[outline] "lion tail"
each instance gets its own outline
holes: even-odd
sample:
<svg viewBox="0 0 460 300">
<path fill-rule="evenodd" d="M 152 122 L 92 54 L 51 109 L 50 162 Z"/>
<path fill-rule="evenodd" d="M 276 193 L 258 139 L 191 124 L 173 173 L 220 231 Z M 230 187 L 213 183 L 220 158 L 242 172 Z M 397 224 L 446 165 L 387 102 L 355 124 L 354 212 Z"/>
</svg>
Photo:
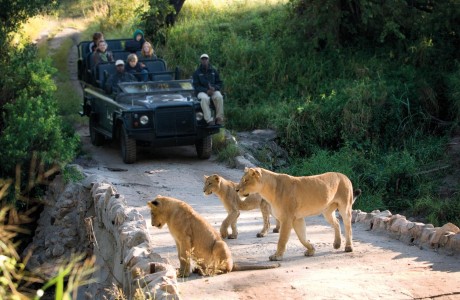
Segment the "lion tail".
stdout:
<svg viewBox="0 0 460 300">
<path fill-rule="evenodd" d="M 258 270 L 273 269 L 281 266 L 280 263 L 241 263 L 235 262 L 233 265 L 232 272 L 235 271 L 239 271 Z"/>
<path fill-rule="evenodd" d="M 358 196 L 359 197 L 360 196 L 362 192 L 361 189 L 356 189 L 358 190 L 354 190 L 353 193 L 353 204 L 356 200 Z"/>
</svg>

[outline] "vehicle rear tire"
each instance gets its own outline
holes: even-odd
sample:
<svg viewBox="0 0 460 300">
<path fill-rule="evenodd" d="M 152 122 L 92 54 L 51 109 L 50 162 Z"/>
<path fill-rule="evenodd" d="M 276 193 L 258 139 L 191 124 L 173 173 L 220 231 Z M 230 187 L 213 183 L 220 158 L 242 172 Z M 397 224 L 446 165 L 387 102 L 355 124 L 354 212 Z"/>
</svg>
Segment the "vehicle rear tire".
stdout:
<svg viewBox="0 0 460 300">
<path fill-rule="evenodd" d="M 212 151 L 212 136 L 210 135 L 206 137 L 197 141 L 195 144 L 198 158 L 202 159 L 206 159 L 210 158 Z"/>
<path fill-rule="evenodd" d="M 89 121 L 89 126 L 90 138 L 92 145 L 97 146 L 101 146 L 103 143 L 105 139 L 104 135 L 100 133 L 95 130 L 96 122 L 96 115 L 91 115 Z"/>
<path fill-rule="evenodd" d="M 129 164 L 133 164 L 136 160 L 137 149 L 136 146 L 136 140 L 133 139 L 128 137 L 126 130 L 123 126 L 121 126 L 120 133 L 120 143 L 121 155 L 124 163 Z"/>
</svg>

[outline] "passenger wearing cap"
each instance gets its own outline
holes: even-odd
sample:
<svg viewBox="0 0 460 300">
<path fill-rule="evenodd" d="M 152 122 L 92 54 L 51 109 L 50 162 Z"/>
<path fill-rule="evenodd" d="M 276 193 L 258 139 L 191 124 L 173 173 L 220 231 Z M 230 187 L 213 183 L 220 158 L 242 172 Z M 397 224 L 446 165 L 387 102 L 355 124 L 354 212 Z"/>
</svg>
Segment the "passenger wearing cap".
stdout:
<svg viewBox="0 0 460 300">
<path fill-rule="evenodd" d="M 203 53 L 200 57 L 200 65 L 193 75 L 193 85 L 198 98 L 200 99 L 205 121 L 211 126 L 216 124 L 219 125 L 224 125 L 224 120 L 223 97 L 220 91 L 223 87 L 223 83 L 219 76 L 219 74 L 215 68 L 209 63 L 209 56 Z M 216 109 L 216 113 L 215 120 L 212 116 L 210 108 L 210 102 L 211 98 Z"/>
<path fill-rule="evenodd" d="M 116 73 L 110 75 L 106 83 L 105 88 L 105 89 L 108 94 L 112 94 L 117 95 L 120 91 L 120 87 L 119 89 L 118 83 L 125 82 L 136 82 L 137 78 L 132 74 L 125 72 L 125 64 L 123 60 L 118 60 L 115 62 L 116 68 Z"/>
</svg>

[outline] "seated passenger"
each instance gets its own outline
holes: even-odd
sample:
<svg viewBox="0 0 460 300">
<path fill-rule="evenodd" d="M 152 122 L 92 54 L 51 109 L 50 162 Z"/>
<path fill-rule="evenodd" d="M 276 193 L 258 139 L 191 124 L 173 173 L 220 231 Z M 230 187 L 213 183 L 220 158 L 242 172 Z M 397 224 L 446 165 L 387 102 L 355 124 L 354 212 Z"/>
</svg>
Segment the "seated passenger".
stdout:
<svg viewBox="0 0 460 300">
<path fill-rule="evenodd" d="M 101 40 L 98 42 L 98 46 L 96 50 L 93 55 L 93 66 L 96 66 L 101 63 L 105 63 L 114 61 L 113 56 L 111 52 L 107 50 L 107 44 L 105 40 Z"/>
<path fill-rule="evenodd" d="M 141 54 L 141 58 L 144 59 L 153 59 L 157 58 L 157 57 L 154 52 L 154 50 L 150 42 L 145 41 L 142 47 Z"/>
<path fill-rule="evenodd" d="M 148 69 L 146 68 L 144 64 L 139 62 L 138 59 L 137 55 L 133 53 L 132 53 L 128 55 L 127 60 L 128 63 L 126 67 L 126 72 L 135 75 L 138 80 L 140 81 L 144 81 L 144 82 L 148 81 L 149 73 Z"/>
<path fill-rule="evenodd" d="M 93 35 L 91 44 L 90 42 L 89 45 L 89 53 L 94 52 L 96 50 L 99 40 L 104 40 L 104 38 L 103 33 L 99 32 L 95 32 Z"/>
<path fill-rule="evenodd" d="M 115 95 L 122 91 L 120 89 L 117 83 L 124 82 L 136 82 L 137 80 L 135 76 L 129 73 L 125 72 L 125 65 L 123 60 L 117 60 L 115 64 L 116 66 L 116 72 L 115 74 L 111 74 L 107 80 L 105 87 L 105 91 L 109 94 Z"/>
<path fill-rule="evenodd" d="M 136 53 L 137 51 L 141 51 L 143 45 L 145 41 L 144 37 L 144 33 L 142 30 L 138 29 L 134 32 L 133 36 L 133 40 L 126 41 L 125 46 L 125 51 L 131 52 L 132 53 Z"/>
<path fill-rule="evenodd" d="M 204 116 L 205 121 L 210 125 L 224 125 L 224 112 L 223 97 L 220 91 L 223 85 L 223 81 L 221 80 L 218 72 L 209 62 L 209 56 L 203 53 L 200 57 L 200 65 L 197 70 L 193 74 L 193 86 L 197 95 L 201 102 L 201 106 Z M 213 101 L 216 111 L 216 119 L 214 120 L 211 114 L 210 105 L 211 100 Z"/>
</svg>

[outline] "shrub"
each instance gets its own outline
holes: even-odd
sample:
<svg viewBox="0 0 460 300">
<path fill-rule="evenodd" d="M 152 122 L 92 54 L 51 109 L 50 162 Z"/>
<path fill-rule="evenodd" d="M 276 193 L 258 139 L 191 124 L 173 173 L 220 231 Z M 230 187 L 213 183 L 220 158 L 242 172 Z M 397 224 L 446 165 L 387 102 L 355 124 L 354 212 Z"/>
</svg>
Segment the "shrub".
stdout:
<svg viewBox="0 0 460 300">
<path fill-rule="evenodd" d="M 2 153 L 0 160 L 0 177 L 13 177 L 16 165 L 27 165 L 32 159 L 32 154 L 37 155 L 38 160 L 47 165 L 56 164 L 63 165 L 73 159 L 79 138 L 70 127 L 64 127 L 61 119 L 58 115 L 57 106 L 54 96 L 56 88 L 52 76 L 54 70 L 50 65 L 50 61 L 36 58 L 36 48 L 27 46 L 25 49 L 12 54 L 11 65 L 5 67 L 11 84 L 2 88 L 11 98 L 3 107 L 2 121 L 3 127 L 0 133 L 0 146 Z"/>
</svg>

